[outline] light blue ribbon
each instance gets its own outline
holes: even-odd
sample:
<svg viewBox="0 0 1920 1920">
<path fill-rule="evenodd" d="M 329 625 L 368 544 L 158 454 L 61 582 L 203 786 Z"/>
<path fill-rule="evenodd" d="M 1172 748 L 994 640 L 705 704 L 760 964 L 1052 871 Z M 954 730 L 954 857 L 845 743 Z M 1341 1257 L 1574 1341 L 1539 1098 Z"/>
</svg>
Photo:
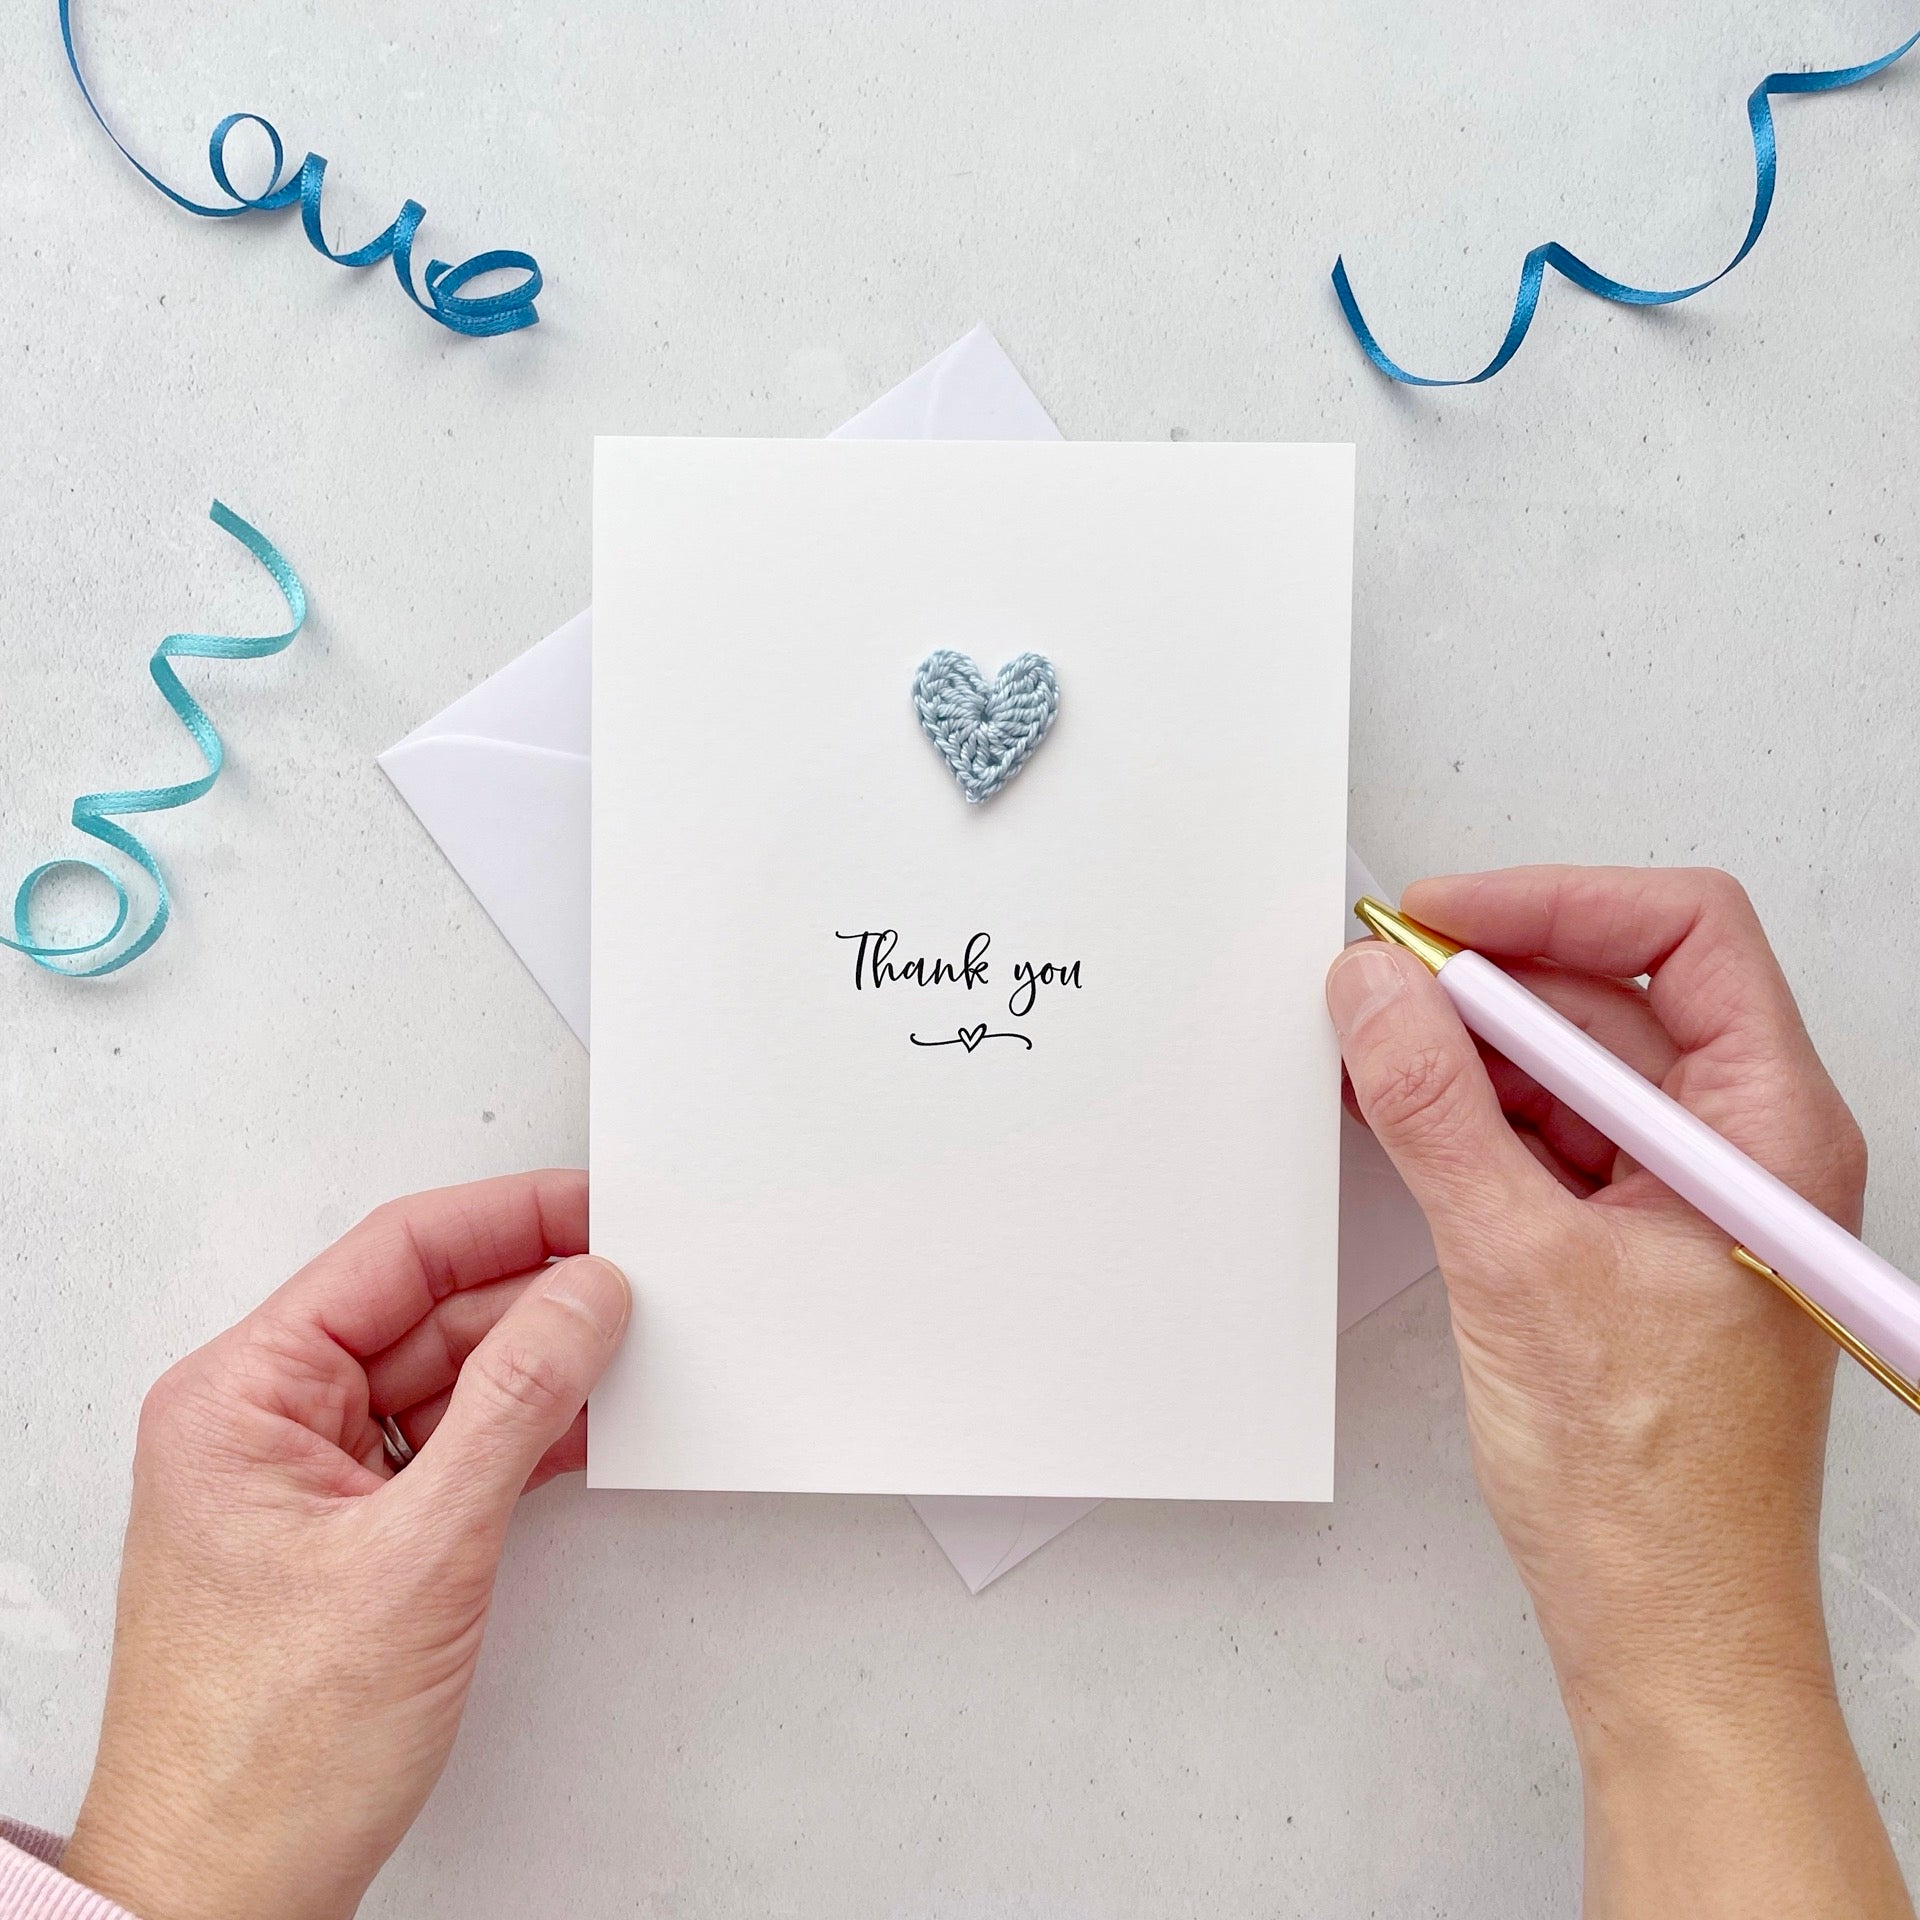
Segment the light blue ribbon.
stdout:
<svg viewBox="0 0 1920 1920">
<path fill-rule="evenodd" d="M 1763 231 L 1774 196 L 1777 168 L 1777 145 L 1769 96 L 1824 93 L 1852 86 L 1885 71 L 1920 42 L 1919 32 L 1892 52 L 1870 63 L 1836 71 L 1767 75 L 1748 97 L 1747 111 L 1756 163 L 1756 189 L 1752 215 L 1744 241 L 1727 265 L 1706 281 L 1674 290 L 1637 289 L 1602 274 L 1557 243 L 1549 242 L 1527 253 L 1510 324 L 1496 355 L 1480 372 L 1462 379 L 1434 379 L 1407 372 L 1383 352 L 1362 316 L 1350 286 L 1343 258 L 1336 258 L 1331 282 L 1349 325 L 1372 363 L 1396 382 L 1419 387 L 1450 387 L 1482 383 L 1501 371 L 1517 352 L 1533 321 L 1548 266 L 1586 291 L 1612 302 L 1649 308 L 1683 301 L 1713 286 L 1747 258 Z"/>
<path fill-rule="evenodd" d="M 321 201 L 327 160 L 310 151 L 294 175 L 282 179 L 286 153 L 277 130 L 266 119 L 251 113 L 230 114 L 216 125 L 209 142 L 209 164 L 216 183 L 234 204 L 210 207 L 187 199 L 138 160 L 104 118 L 82 75 L 74 44 L 70 0 L 59 0 L 60 27 L 71 72 L 93 116 L 131 165 L 175 205 L 202 218 L 223 219 L 300 204 L 302 225 L 312 247 L 332 262 L 359 269 L 391 258 L 397 279 L 413 303 L 455 333 L 470 336 L 495 336 L 538 324 L 536 300 L 544 281 L 533 256 L 514 250 L 488 250 L 454 266 L 434 259 L 426 267 L 424 299 L 414 284 L 411 255 L 414 236 L 426 213 L 422 204 L 408 198 L 390 227 L 360 248 L 339 254 L 327 246 L 321 228 Z M 231 184 L 223 152 L 229 135 L 242 122 L 260 126 L 272 146 L 273 162 L 269 187 L 259 196 L 244 195 Z M 476 278 L 496 271 L 522 271 L 522 283 L 491 295 L 467 296 L 460 290 Z"/>
<path fill-rule="evenodd" d="M 170 896 L 160 865 L 141 841 L 112 817 L 171 810 L 201 797 L 213 787 L 225 761 L 222 743 L 207 714 L 187 691 L 169 663 L 176 658 L 254 659 L 274 654 L 289 646 L 306 620 L 307 604 L 304 589 L 287 561 L 265 536 L 217 500 L 211 508 L 211 520 L 242 542 L 272 575 L 287 603 L 292 623 L 285 633 L 259 638 L 174 633 L 164 638 L 150 660 L 150 673 L 160 692 L 199 747 L 208 769 L 204 776 L 171 786 L 86 794 L 75 800 L 70 818 L 76 830 L 128 856 L 152 878 L 156 898 L 148 922 L 124 948 L 88 966 L 62 963 L 111 946 L 131 917 L 129 895 L 120 877 L 99 862 L 70 856 L 49 860 L 28 874 L 16 892 L 13 908 L 14 938 L 0 941 L 48 970 L 83 979 L 111 974 L 144 953 L 160 936 L 170 916 Z M 50 945 L 35 939 L 32 925 L 34 896 L 45 879 L 64 871 L 90 872 L 104 879 L 117 899 L 112 927 L 93 940 L 70 946 Z"/>
</svg>

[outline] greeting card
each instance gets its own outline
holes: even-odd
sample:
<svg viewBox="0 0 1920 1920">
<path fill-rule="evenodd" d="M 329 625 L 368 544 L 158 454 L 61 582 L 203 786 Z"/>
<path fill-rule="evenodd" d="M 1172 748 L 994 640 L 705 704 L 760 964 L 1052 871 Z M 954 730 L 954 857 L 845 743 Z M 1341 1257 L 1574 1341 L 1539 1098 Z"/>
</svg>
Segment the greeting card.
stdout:
<svg viewBox="0 0 1920 1920">
<path fill-rule="evenodd" d="M 605 1486 L 1271 1499 L 1330 1497 L 1339 1135 L 1338 1068 L 1319 983 L 1343 937 L 1352 459 L 1347 447 L 611 440 L 599 443 L 595 487 L 592 1143 L 595 1245 L 635 1280 L 635 1328 L 592 1408 L 590 1480 Z"/>
</svg>

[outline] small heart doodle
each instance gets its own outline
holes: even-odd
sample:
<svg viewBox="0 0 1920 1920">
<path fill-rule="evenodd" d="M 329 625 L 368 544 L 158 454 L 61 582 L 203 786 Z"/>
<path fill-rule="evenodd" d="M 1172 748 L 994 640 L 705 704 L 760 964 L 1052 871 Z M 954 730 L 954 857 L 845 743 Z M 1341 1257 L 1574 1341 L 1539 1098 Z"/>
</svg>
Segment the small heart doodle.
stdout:
<svg viewBox="0 0 1920 1920">
<path fill-rule="evenodd" d="M 986 1024 L 982 1022 L 974 1027 L 959 1029 L 957 1036 L 967 1052 L 973 1051 L 987 1035 Z"/>
<path fill-rule="evenodd" d="M 943 648 L 928 655 L 917 670 L 912 697 L 922 727 L 948 763 L 968 804 L 977 804 L 991 797 L 1020 771 L 1050 729 L 1060 702 L 1055 670 L 1047 658 L 1028 651 L 1007 662 L 990 683 L 972 656 Z"/>
</svg>

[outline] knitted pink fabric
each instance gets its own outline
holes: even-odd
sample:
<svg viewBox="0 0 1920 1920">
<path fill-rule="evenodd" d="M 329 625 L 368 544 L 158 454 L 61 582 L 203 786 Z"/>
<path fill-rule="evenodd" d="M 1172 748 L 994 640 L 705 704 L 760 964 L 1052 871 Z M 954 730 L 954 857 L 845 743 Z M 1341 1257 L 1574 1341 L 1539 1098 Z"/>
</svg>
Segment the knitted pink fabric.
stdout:
<svg viewBox="0 0 1920 1920">
<path fill-rule="evenodd" d="M 0 1817 L 0 1920 L 135 1920 L 126 1910 L 62 1875 L 56 1867 L 65 1846 L 64 1838 Z"/>
</svg>

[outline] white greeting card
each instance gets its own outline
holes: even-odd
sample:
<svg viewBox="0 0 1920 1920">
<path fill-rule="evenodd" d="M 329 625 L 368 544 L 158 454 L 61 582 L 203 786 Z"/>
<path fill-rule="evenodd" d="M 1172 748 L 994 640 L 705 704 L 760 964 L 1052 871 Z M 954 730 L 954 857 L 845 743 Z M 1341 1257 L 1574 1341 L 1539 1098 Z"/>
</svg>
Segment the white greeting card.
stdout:
<svg viewBox="0 0 1920 1920">
<path fill-rule="evenodd" d="M 636 1325 L 592 1408 L 590 1479 L 596 1486 L 1267 1499 L 1331 1496 L 1339 1119 L 1337 1066 L 1320 981 L 1342 939 L 1352 454 L 1346 447 L 611 440 L 599 443 L 595 490 L 592 1142 L 595 1244 L 635 1279 Z M 970 657 L 987 683 L 1024 654 L 1022 724 L 1057 691 L 1057 713 L 1012 777 L 975 803 L 915 712 L 915 675 L 939 652 Z M 933 716 L 978 792 L 980 761 L 950 735 L 958 671 Z"/>
</svg>

